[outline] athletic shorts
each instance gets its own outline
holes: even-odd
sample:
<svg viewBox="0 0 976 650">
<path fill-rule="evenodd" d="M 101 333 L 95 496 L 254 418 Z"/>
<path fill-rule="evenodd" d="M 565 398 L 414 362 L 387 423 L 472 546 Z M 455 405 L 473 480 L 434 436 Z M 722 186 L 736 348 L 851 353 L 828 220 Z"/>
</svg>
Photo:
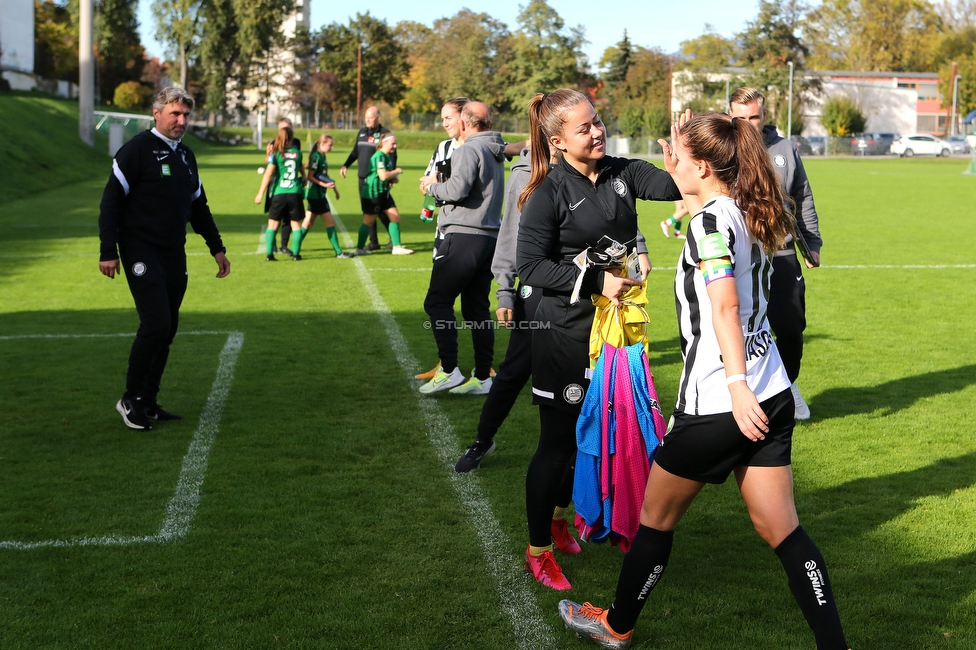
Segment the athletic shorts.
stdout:
<svg viewBox="0 0 976 650">
<path fill-rule="evenodd" d="M 378 214 L 392 208 L 397 208 L 391 194 L 387 193 L 373 199 L 361 198 L 361 205 L 363 214 Z"/>
<path fill-rule="evenodd" d="M 304 220 L 304 204 L 301 194 L 281 194 L 273 196 L 269 213 L 269 219 L 275 221 L 292 221 L 300 223 Z"/>
<path fill-rule="evenodd" d="M 320 199 L 308 199 L 307 202 L 309 211 L 313 214 L 320 215 L 331 212 L 330 204 L 326 198 L 322 198 Z"/>
<path fill-rule="evenodd" d="M 717 484 L 724 483 L 735 467 L 744 466 L 777 467 L 790 465 L 795 406 L 791 391 L 788 389 L 760 403 L 769 421 L 769 429 L 763 440 L 754 442 L 741 432 L 731 412 L 712 415 L 691 415 L 679 412 L 674 413 L 667 433 L 654 455 L 654 462 L 670 473 L 691 480 Z"/>
</svg>

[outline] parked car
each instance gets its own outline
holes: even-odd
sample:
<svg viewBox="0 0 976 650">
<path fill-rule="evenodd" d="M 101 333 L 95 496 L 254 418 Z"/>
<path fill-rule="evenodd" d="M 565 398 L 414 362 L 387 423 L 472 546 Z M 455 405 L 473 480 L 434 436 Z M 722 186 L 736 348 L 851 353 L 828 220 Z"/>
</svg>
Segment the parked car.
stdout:
<svg viewBox="0 0 976 650">
<path fill-rule="evenodd" d="M 934 136 L 926 134 L 911 134 L 903 136 L 891 144 L 890 151 L 894 154 L 904 157 L 911 157 L 917 154 L 924 155 L 933 155 L 946 157 L 950 155 L 951 149 L 951 145 L 946 141 Z"/>
<path fill-rule="evenodd" d="M 794 148 L 801 156 L 806 155 L 813 155 L 812 149 L 806 137 L 798 135 L 792 135 L 791 138 Z"/>
<path fill-rule="evenodd" d="M 826 152 L 827 140 L 827 136 L 807 136 L 807 140 L 813 155 L 824 155 Z"/>
<path fill-rule="evenodd" d="M 949 145 L 952 153 L 969 154 L 971 149 L 965 135 L 956 134 L 948 136 L 945 140 Z"/>
<path fill-rule="evenodd" d="M 862 155 L 884 155 L 889 153 L 892 142 L 897 138 L 897 134 L 891 133 L 881 133 L 869 132 L 852 135 L 851 148 L 852 153 Z"/>
</svg>

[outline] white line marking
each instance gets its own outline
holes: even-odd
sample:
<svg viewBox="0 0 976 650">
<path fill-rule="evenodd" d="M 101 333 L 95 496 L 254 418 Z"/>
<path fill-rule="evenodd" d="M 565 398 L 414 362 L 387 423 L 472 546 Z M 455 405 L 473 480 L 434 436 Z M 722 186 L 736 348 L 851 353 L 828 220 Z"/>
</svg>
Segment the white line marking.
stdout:
<svg viewBox="0 0 976 650">
<path fill-rule="evenodd" d="M 223 410 L 233 380 L 234 370 L 244 339 L 243 332 L 230 332 L 220 355 L 216 376 L 198 425 L 185 456 L 174 495 L 166 507 L 166 515 L 158 533 L 146 536 L 106 536 L 32 542 L 0 541 L 0 549 L 27 550 L 49 547 L 104 546 L 118 546 L 142 543 L 164 543 L 185 537 L 189 531 L 199 500 L 199 493 L 206 474 L 209 451 L 218 430 Z M 79 338 L 80 336 L 65 335 L 45 338 Z M 119 335 L 90 335 L 94 336 L 132 336 L 132 334 Z M 188 334 L 206 334 L 210 332 L 188 332 Z M 32 336 L 3 338 L 37 338 Z"/>
<path fill-rule="evenodd" d="M 451 422 L 442 410 L 436 399 L 416 393 L 417 404 L 427 424 L 428 438 L 440 462 L 444 465 L 462 510 L 466 513 L 481 542 L 488 568 L 495 582 L 502 606 L 509 616 L 518 648 L 525 650 L 557 647 L 551 627 L 544 620 L 537 601 L 530 588 L 532 584 L 519 559 L 509 553 L 510 541 L 503 531 L 475 473 L 454 473 L 453 466 L 458 456 L 458 443 Z M 372 280 L 369 270 L 359 257 L 353 259 L 360 280 L 383 326 L 398 363 L 411 389 L 416 390 L 421 383 L 413 377 L 419 371 L 419 363 L 412 355 L 395 319 Z M 332 213 L 346 249 L 352 247 L 352 240 L 338 214 Z"/>
<path fill-rule="evenodd" d="M 66 339 L 89 338 L 117 338 L 134 337 L 136 332 L 128 332 L 126 333 L 86 334 L 38 334 L 16 335 L 8 335 L 0 336 L 0 340 L 27 339 Z M 236 334 L 236 332 L 226 331 L 189 331 L 185 332 L 178 332 L 177 336 L 190 335 L 225 335 Z"/>
</svg>

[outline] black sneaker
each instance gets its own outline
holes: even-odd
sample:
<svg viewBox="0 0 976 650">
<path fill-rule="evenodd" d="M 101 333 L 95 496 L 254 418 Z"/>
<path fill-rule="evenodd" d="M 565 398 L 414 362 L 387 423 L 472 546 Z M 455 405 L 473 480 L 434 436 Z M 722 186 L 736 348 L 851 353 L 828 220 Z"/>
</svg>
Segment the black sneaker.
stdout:
<svg viewBox="0 0 976 650">
<path fill-rule="evenodd" d="M 494 452 L 497 447 L 493 439 L 487 447 L 480 440 L 476 440 L 459 459 L 455 466 L 455 471 L 459 473 L 465 473 L 480 467 L 480 462 L 486 457 Z"/>
<path fill-rule="evenodd" d="M 365 250 L 368 251 L 373 251 L 378 250 L 380 249 L 380 245 L 378 243 L 370 242 L 366 244 Z"/>
<path fill-rule="evenodd" d="M 165 410 L 154 400 L 146 404 L 145 411 L 146 415 L 150 420 L 165 421 L 181 420 L 183 416 L 171 413 Z"/>
<path fill-rule="evenodd" d="M 303 259 L 301 255 L 299 254 L 295 255 L 292 256 L 292 257 L 294 261 L 300 261 Z"/>
<path fill-rule="evenodd" d="M 122 417 L 125 424 L 130 428 L 136 430 L 150 430 L 152 427 L 141 399 L 134 399 L 123 396 L 116 405 L 116 409 Z"/>
<path fill-rule="evenodd" d="M 271 254 L 266 256 L 266 261 L 270 262 L 274 262 L 277 261 L 276 256 L 275 258 L 274 254 Z"/>
<path fill-rule="evenodd" d="M 280 252 L 284 253 L 286 256 L 290 257 L 294 257 L 294 255 L 290 248 L 282 248 Z"/>
</svg>

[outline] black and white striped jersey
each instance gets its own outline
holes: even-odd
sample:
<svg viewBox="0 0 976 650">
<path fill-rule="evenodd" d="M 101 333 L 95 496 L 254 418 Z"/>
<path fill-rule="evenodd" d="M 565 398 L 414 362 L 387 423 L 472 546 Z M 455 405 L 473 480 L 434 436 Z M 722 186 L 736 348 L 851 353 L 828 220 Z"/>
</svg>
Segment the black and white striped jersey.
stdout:
<svg viewBox="0 0 976 650">
<path fill-rule="evenodd" d="M 761 245 L 750 233 L 741 212 L 730 197 L 719 197 L 710 201 L 692 218 L 677 269 L 675 281 L 675 295 L 684 364 L 680 382 L 676 410 L 690 414 L 701 415 L 731 412 L 732 405 L 722 358 L 712 319 L 712 309 L 700 263 L 723 254 L 731 258 L 739 301 L 739 313 L 745 339 L 747 383 L 761 402 L 787 389 L 790 385 L 766 317 L 772 267 L 771 258 L 764 253 Z"/>
</svg>

